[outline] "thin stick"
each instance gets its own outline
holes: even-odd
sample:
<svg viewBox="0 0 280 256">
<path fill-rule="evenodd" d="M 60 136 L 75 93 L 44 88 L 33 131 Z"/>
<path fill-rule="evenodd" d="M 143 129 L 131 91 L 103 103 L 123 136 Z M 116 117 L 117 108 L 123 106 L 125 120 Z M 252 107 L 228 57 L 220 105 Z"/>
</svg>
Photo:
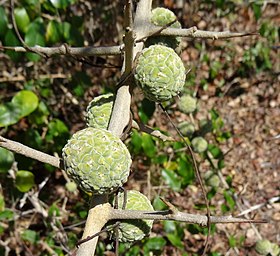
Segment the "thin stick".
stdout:
<svg viewBox="0 0 280 256">
<path fill-rule="evenodd" d="M 45 163 L 49 164 L 55 167 L 63 169 L 63 163 L 61 159 L 57 157 L 52 156 L 42 152 L 29 147 L 22 144 L 18 142 L 13 141 L 0 136 L 0 147 L 2 147 L 11 151 L 25 156 L 39 161 Z"/>
<path fill-rule="evenodd" d="M 211 215 L 209 204 L 207 197 L 206 191 L 204 186 L 202 180 L 197 163 L 193 152 L 190 145 L 187 142 L 182 134 L 172 121 L 169 115 L 161 103 L 159 105 L 165 114 L 176 131 L 182 139 L 185 145 L 186 145 L 191 156 L 197 179 L 198 179 L 200 187 L 201 187 L 207 210 L 207 224 L 208 232 L 205 244 L 204 250 L 202 256 L 205 255 L 208 248 L 210 234 L 211 228 L 211 223 L 210 219 Z"/>
</svg>

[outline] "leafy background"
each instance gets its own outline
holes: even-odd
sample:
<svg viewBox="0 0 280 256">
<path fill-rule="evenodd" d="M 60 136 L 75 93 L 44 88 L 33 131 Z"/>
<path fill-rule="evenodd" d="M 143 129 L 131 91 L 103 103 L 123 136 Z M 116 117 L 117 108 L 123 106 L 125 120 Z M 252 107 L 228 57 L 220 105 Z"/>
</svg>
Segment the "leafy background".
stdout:
<svg viewBox="0 0 280 256">
<path fill-rule="evenodd" d="M 186 83 L 184 94 L 190 94 L 198 98 L 198 107 L 195 113 L 188 115 L 181 112 L 177 107 L 178 98 L 164 104 L 175 125 L 187 120 L 191 121 L 196 129 L 194 136 L 202 136 L 209 142 L 208 151 L 197 155 L 201 171 L 207 186 L 212 214 L 236 214 L 255 205 L 265 204 L 250 214 L 250 218 L 268 219 L 269 223 L 253 227 L 247 224 L 212 225 L 212 237 L 209 255 L 256 255 L 254 244 L 261 237 L 279 244 L 280 223 L 279 200 L 267 205 L 268 200 L 279 196 L 279 140 L 271 139 L 280 133 L 279 42 L 279 2 L 247 1 L 216 0 L 212 1 L 192 1 L 181 6 L 172 1 L 154 1 L 155 6 L 161 5 L 169 8 L 175 12 L 184 28 L 196 25 L 199 29 L 217 31 L 259 31 L 261 36 L 256 36 L 226 40 L 203 40 L 183 39 L 181 56 L 187 68 L 192 68 Z M 72 57 L 60 56 L 46 58 L 30 53 L 25 54 L 8 50 L 0 52 L 0 134 L 6 137 L 47 153 L 60 156 L 62 148 L 71 134 L 85 126 L 84 113 L 87 104 L 93 97 L 105 92 L 113 91 L 120 75 L 121 57 L 90 57 L 81 62 Z M 63 255 L 73 249 L 81 234 L 88 207 L 88 195 L 77 190 L 62 171 L 0 148 L 0 226 L 1 242 L 0 253 L 35 255 L 57 254 Z M 57 46 L 65 43 L 71 46 L 94 46 L 116 45 L 122 41 L 122 4 L 109 1 L 102 2 L 66 0 L 24 0 L 15 3 L 15 16 L 18 28 L 26 45 Z M 156 210 L 166 208 L 158 196 L 164 197 L 182 211 L 204 214 L 205 209 L 201 191 L 196 181 L 190 159 L 183 144 L 178 142 L 164 143 L 148 135 L 133 131 L 127 143 L 134 160 L 131 176 L 125 188 L 140 190 L 151 199 Z M 150 237 L 130 247 L 120 246 L 120 255 L 198 255 L 202 250 L 207 230 L 195 225 L 163 221 L 155 223 Z M 175 130 L 159 107 L 143 98 L 141 92 L 135 91 L 132 108 L 136 118 L 177 138 Z M 4 46 L 20 46 L 19 41 L 11 25 L 9 3 L 4 1 L 0 9 L 0 43 Z M 104 233 L 98 248 L 98 255 L 110 255 L 114 244 Z"/>
</svg>

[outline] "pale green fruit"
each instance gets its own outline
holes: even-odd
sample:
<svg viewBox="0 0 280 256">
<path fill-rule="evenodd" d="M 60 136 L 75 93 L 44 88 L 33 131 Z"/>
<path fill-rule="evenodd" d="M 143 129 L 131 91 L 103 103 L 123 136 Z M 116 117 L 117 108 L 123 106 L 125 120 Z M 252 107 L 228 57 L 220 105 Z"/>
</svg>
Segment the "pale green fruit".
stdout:
<svg viewBox="0 0 280 256">
<path fill-rule="evenodd" d="M 181 132 L 183 136 L 191 137 L 195 131 L 195 128 L 193 124 L 187 121 L 184 121 L 180 123 L 179 122 L 178 127 L 179 131 Z"/>
<path fill-rule="evenodd" d="M 204 138 L 200 137 L 194 137 L 196 138 L 192 139 L 191 143 L 193 148 L 195 152 L 200 153 L 201 153 L 207 150 L 208 146 L 208 144 L 206 140 Z"/>
<path fill-rule="evenodd" d="M 103 194 L 112 193 L 126 182 L 129 174 L 131 162 L 131 157 L 129 152 L 124 143 L 117 137 L 110 132 L 104 129 L 88 127 L 75 133 L 68 141 L 62 150 L 62 154 L 65 169 L 70 178 L 74 180 L 84 191 L 96 194 Z"/>
<path fill-rule="evenodd" d="M 114 100 L 114 95 L 110 93 L 108 93 L 94 98 L 88 105 L 86 111 L 86 117 L 85 115 L 87 127 L 88 126 L 96 128 L 100 128 L 107 129 L 109 124 L 110 118 L 112 111 Z"/>
<path fill-rule="evenodd" d="M 179 110 L 186 114 L 187 114 L 191 113 L 195 111 L 197 106 L 197 99 L 189 95 L 184 95 L 179 99 L 178 104 L 178 106 Z"/>
<path fill-rule="evenodd" d="M 207 185 L 211 187 L 215 187 L 213 188 L 219 187 L 220 181 L 219 176 L 212 171 L 208 171 L 206 172 L 204 177 Z"/>
<path fill-rule="evenodd" d="M 280 252 L 280 250 L 279 246 L 273 243 L 272 244 L 269 240 L 263 239 L 265 240 L 258 240 L 255 246 L 255 250 L 259 253 L 257 254 L 264 255 L 279 256 Z"/>
<path fill-rule="evenodd" d="M 66 189 L 70 192 L 75 192 L 77 189 L 77 184 L 75 182 L 71 181 L 67 182 L 65 185 Z"/>
<path fill-rule="evenodd" d="M 138 59 L 135 71 L 135 79 L 137 83 L 142 89 L 146 98 L 150 99 L 148 100 L 159 102 L 166 101 L 179 94 L 183 88 L 185 81 L 186 76 L 185 72 L 185 68 L 183 62 L 173 49 L 160 45 L 153 45 L 148 48 L 145 48 L 141 53 Z"/>
<path fill-rule="evenodd" d="M 177 19 L 176 15 L 171 11 L 168 9 L 160 7 L 153 9 L 151 13 L 151 23 L 157 26 L 164 26 L 172 22 Z M 179 45 L 181 41 L 181 37 L 167 36 L 152 36 L 147 39 L 145 43 L 145 46 L 149 47 L 148 46 L 156 44 L 160 44 L 174 49 L 175 50 Z M 181 24 L 177 21 L 168 27 L 173 28 L 181 28 Z"/>
<path fill-rule="evenodd" d="M 141 240 L 150 233 L 153 224 L 153 220 L 144 220 L 138 219 L 136 220 L 124 220 L 120 222 L 119 229 L 119 240 L 124 243 L 131 243 L 135 241 Z M 131 191 L 127 191 L 127 200 L 125 210 L 137 210 L 154 211 L 153 207 L 150 201 L 146 196 L 139 192 L 134 190 L 129 190 Z M 124 194 L 123 192 L 118 195 L 118 208 L 121 210 L 124 202 Z"/>
</svg>

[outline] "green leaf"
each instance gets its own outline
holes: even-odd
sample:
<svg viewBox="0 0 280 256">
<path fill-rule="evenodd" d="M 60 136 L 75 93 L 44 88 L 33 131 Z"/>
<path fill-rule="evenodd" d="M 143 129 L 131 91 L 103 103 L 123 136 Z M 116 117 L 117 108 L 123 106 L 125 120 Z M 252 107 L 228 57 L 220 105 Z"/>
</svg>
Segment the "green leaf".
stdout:
<svg viewBox="0 0 280 256">
<path fill-rule="evenodd" d="M 132 149 L 135 154 L 139 154 L 141 150 L 142 146 L 141 147 L 142 143 L 142 138 L 141 136 L 137 131 L 133 130 L 132 132 L 131 139 Z"/>
<path fill-rule="evenodd" d="M 145 154 L 147 156 L 151 158 L 153 158 L 155 155 L 157 151 L 153 140 L 151 136 L 145 133 L 143 133 L 142 136 L 142 147 Z"/>
<path fill-rule="evenodd" d="M 38 240 L 39 238 L 37 234 L 38 233 L 33 230 L 28 229 L 26 230 L 21 234 L 21 238 L 26 241 L 30 242 L 31 244 L 35 244 Z"/>
<path fill-rule="evenodd" d="M 60 41 L 61 40 L 60 25 L 61 24 L 56 21 L 52 20 L 48 23 L 46 31 L 46 39 L 48 43 L 53 44 L 54 44 Z"/>
<path fill-rule="evenodd" d="M 17 26 L 20 32 L 21 31 L 22 33 L 26 33 L 28 25 L 29 25 L 30 21 L 30 19 L 27 12 L 25 8 L 21 7 L 22 8 L 15 8 L 14 13 Z"/>
<path fill-rule="evenodd" d="M 229 246 L 232 248 L 236 246 L 237 242 L 234 236 L 230 235 L 228 239 L 229 242 Z"/>
<path fill-rule="evenodd" d="M 166 244 L 166 242 L 164 238 L 160 237 L 155 237 L 148 239 L 149 240 L 145 243 L 144 247 L 144 251 L 150 253 L 152 251 L 161 251 L 161 253 L 163 249 Z"/>
<path fill-rule="evenodd" d="M 0 105 L 0 127 L 3 127 L 11 125 L 17 123 L 20 119 L 21 112 L 19 108 L 14 104 L 13 104 L 10 102 L 8 102 L 8 103 Z"/>
<path fill-rule="evenodd" d="M 71 3 L 71 1 L 67 0 L 50 0 L 50 1 L 55 8 L 60 9 L 66 9 Z"/>
<path fill-rule="evenodd" d="M 20 44 L 20 42 L 15 34 L 12 29 L 9 29 L 5 35 L 4 41 L 4 45 L 7 46 L 19 46 Z M 22 55 L 22 54 L 11 50 L 7 50 L 6 52 L 8 56 L 13 60 L 11 61 L 17 62 Z"/>
<path fill-rule="evenodd" d="M 14 162 L 14 154 L 10 151 L 0 147 L 0 173 L 5 173 L 9 171 L 11 167 Z"/>
<path fill-rule="evenodd" d="M 0 214 L 0 219 L 1 221 L 5 220 L 10 221 L 14 219 L 14 212 L 11 210 L 3 210 L 5 211 L 1 211 Z"/>
<path fill-rule="evenodd" d="M 1 5 L 0 7 L 0 18 L 1 16 L 0 21 L 0 38 L 2 38 L 5 34 L 8 29 L 8 21 L 7 16 L 5 10 Z"/>
<path fill-rule="evenodd" d="M 169 234 L 166 235 L 168 239 L 171 243 L 172 245 L 181 249 L 185 248 L 184 247 L 183 242 L 182 244 L 181 238 L 176 234 L 171 234 L 173 233 Z"/>
<path fill-rule="evenodd" d="M 53 217 L 60 216 L 60 210 L 58 206 L 54 203 L 50 206 L 50 207 L 48 211 L 48 213 L 49 217 Z"/>
<path fill-rule="evenodd" d="M 21 0 L 22 3 L 24 7 L 25 7 L 28 14 L 31 20 L 33 20 L 37 17 L 41 15 L 41 5 L 40 0 Z"/>
<path fill-rule="evenodd" d="M 40 23 L 38 18 L 37 20 L 31 23 L 28 27 L 27 31 L 25 35 L 25 43 L 29 46 L 34 46 L 36 45 L 45 46 L 45 39 L 43 35 L 44 33 L 44 28 L 43 23 Z M 31 53 L 27 53 L 26 55 L 29 60 L 32 61 L 38 61 L 40 58 L 41 57 L 37 54 Z"/>
<path fill-rule="evenodd" d="M 222 159 L 223 157 L 223 153 L 219 147 L 213 144 L 208 144 L 208 150 L 215 159 Z"/>
<path fill-rule="evenodd" d="M 33 92 L 25 90 L 21 90 L 23 91 L 18 92 L 13 98 L 11 102 L 20 109 L 20 118 L 24 117 L 28 115 L 34 111 L 37 108 L 38 104 L 39 101 L 37 96 Z"/>
<path fill-rule="evenodd" d="M 16 173 L 16 178 L 15 182 L 17 189 L 21 192 L 28 192 L 34 185 L 35 184 L 34 177 L 33 173 L 23 170 L 21 170 Z"/>
<path fill-rule="evenodd" d="M 233 210 L 235 206 L 235 202 L 230 192 L 228 191 L 224 191 L 223 196 L 224 194 L 224 197 L 227 203 L 227 205 L 231 211 Z"/>
<path fill-rule="evenodd" d="M 163 221 L 164 231 L 167 233 L 176 233 L 177 235 L 177 227 L 175 222 L 173 221 L 165 220 Z"/>
<path fill-rule="evenodd" d="M 153 199 L 153 204 L 152 204 L 155 210 L 164 210 L 168 208 L 165 203 L 161 200 L 159 196 L 156 196 L 154 200 Z"/>
<path fill-rule="evenodd" d="M 252 5 L 254 14 L 256 19 L 257 20 L 261 18 L 262 12 L 262 5 L 254 3 Z"/>
<path fill-rule="evenodd" d="M 162 171 L 162 176 L 164 179 L 166 183 L 167 184 L 175 191 L 179 191 L 181 188 L 181 181 L 177 174 L 173 171 L 168 170 L 164 169 Z"/>
<path fill-rule="evenodd" d="M 1 192 L 0 197 L 0 212 L 3 212 L 5 208 L 5 202 L 4 197 Z"/>
<path fill-rule="evenodd" d="M 178 174 L 184 179 L 181 179 L 182 185 L 185 186 L 189 185 L 190 184 L 194 181 L 195 177 L 193 166 L 191 161 L 187 155 L 183 154 L 181 154 L 180 158 L 177 159 L 178 163 L 178 168 L 177 170 Z"/>
</svg>

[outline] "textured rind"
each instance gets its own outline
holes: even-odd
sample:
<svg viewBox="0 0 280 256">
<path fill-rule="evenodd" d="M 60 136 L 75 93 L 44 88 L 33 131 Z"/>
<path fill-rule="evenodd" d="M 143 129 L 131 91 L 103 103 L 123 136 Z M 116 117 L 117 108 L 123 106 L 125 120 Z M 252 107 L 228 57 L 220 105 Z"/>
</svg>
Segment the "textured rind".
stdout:
<svg viewBox="0 0 280 256">
<path fill-rule="evenodd" d="M 207 150 L 208 146 L 208 144 L 206 140 L 202 137 L 196 137 L 192 139 L 191 143 L 195 152 L 200 153 L 201 153 Z"/>
<path fill-rule="evenodd" d="M 62 155 L 66 172 L 84 191 L 96 194 L 105 194 L 114 192 L 119 187 L 123 185 L 127 180 L 129 174 L 131 162 L 131 157 L 129 152 L 124 143 L 117 137 L 108 131 L 103 129 L 89 127 L 75 133 L 62 150 Z"/>
<path fill-rule="evenodd" d="M 184 121 L 180 123 L 179 122 L 178 127 L 179 131 L 181 132 L 183 136 L 191 137 L 194 133 L 195 132 L 195 128 L 193 124 L 187 121 Z"/>
<path fill-rule="evenodd" d="M 135 241 L 141 240 L 150 233 L 153 224 L 153 220 L 126 220 L 120 222 L 119 229 L 119 240 L 124 243 L 131 243 Z M 141 210 L 152 211 L 154 210 L 149 199 L 146 196 L 139 192 L 134 190 L 129 190 L 131 191 L 127 191 L 127 197 L 126 210 Z M 118 208 L 122 209 L 124 198 L 124 193 L 120 193 L 118 197 Z"/>
<path fill-rule="evenodd" d="M 107 129 L 109 124 L 110 118 L 112 111 L 114 100 L 114 95 L 110 93 L 108 93 L 94 98 L 88 105 L 86 111 L 86 115 L 85 117 L 87 126 L 96 128 L 100 128 Z"/>
<path fill-rule="evenodd" d="M 258 240 L 255 246 L 255 248 L 258 253 L 258 254 L 263 255 L 279 256 L 280 254 L 280 249 L 278 245 L 273 243 L 268 240 L 264 239 L 265 240 Z"/>
<path fill-rule="evenodd" d="M 135 79 L 137 83 L 142 89 L 144 93 L 145 97 L 152 101 L 160 102 L 168 100 L 180 93 L 184 86 L 186 77 L 184 64 L 180 58 L 173 49 L 160 45 L 153 45 L 148 48 L 144 49 L 139 56 L 137 65 L 135 71 Z"/>
<path fill-rule="evenodd" d="M 164 26 L 172 22 L 177 19 L 176 15 L 171 11 L 168 9 L 160 7 L 153 9 L 151 15 L 151 23 L 152 23 L 157 26 Z M 176 49 L 179 45 L 181 41 L 181 37 L 165 36 L 154 36 L 149 38 L 148 38 L 145 43 L 146 48 L 147 47 L 151 45 L 158 44 L 162 45 Z M 181 24 L 177 21 L 170 25 L 171 28 L 181 28 Z"/>
<path fill-rule="evenodd" d="M 197 106 L 197 99 L 189 95 L 183 95 L 178 102 L 178 106 L 179 110 L 186 114 L 187 114 L 191 113 L 195 111 Z"/>
</svg>

